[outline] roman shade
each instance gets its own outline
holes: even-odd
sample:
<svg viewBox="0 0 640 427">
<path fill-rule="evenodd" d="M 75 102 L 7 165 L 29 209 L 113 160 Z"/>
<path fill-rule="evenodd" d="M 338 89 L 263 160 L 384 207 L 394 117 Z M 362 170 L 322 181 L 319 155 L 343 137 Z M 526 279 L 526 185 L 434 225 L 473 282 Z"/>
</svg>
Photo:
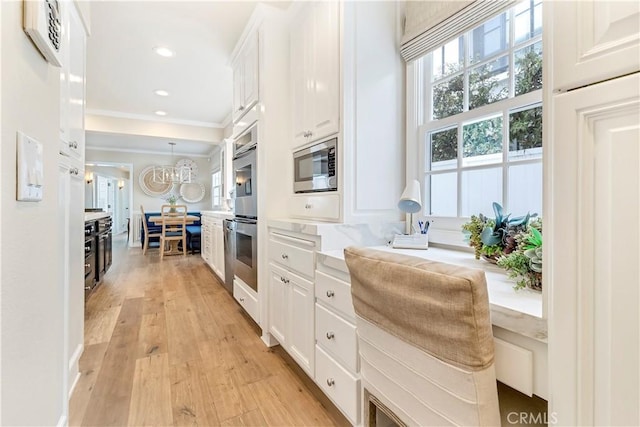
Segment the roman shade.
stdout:
<svg viewBox="0 0 640 427">
<path fill-rule="evenodd" d="M 405 29 L 401 47 L 401 53 L 404 59 L 408 62 L 419 58 L 467 31 L 472 29 L 515 4 L 517 0 L 468 0 L 450 1 L 410 0 L 406 2 L 405 17 Z"/>
</svg>

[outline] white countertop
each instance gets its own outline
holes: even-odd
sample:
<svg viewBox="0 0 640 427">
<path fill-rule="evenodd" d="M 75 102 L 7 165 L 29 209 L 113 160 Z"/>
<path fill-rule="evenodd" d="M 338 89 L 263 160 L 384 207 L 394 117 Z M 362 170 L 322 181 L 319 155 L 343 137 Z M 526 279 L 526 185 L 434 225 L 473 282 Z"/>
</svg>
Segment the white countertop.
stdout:
<svg viewBox="0 0 640 427">
<path fill-rule="evenodd" d="M 85 212 L 85 222 L 90 221 L 94 221 L 103 218 L 112 216 L 111 215 L 111 214 L 107 212 Z"/>
<path fill-rule="evenodd" d="M 426 259 L 473 268 L 484 270 L 486 275 L 492 321 L 494 325 L 535 339 L 547 343 L 547 322 L 542 317 L 542 294 L 528 289 L 515 291 L 513 287 L 515 282 L 507 277 L 505 271 L 485 261 L 475 259 L 472 253 L 432 247 L 427 250 L 403 249 L 397 249 L 387 246 L 374 246 L 370 249 L 394 252 Z M 318 261 L 329 267 L 342 271 L 348 274 L 348 270 L 345 262 L 343 250 L 333 250 L 318 252 Z"/>
<path fill-rule="evenodd" d="M 214 211 L 204 210 L 200 213 L 204 216 L 212 216 L 217 218 L 228 219 L 233 218 L 235 214 L 231 211 Z"/>
</svg>

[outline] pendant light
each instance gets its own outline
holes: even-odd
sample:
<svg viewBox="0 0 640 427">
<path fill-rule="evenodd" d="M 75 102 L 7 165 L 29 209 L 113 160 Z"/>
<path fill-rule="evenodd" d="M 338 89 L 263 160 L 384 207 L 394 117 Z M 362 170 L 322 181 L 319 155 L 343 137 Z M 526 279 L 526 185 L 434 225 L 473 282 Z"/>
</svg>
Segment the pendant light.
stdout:
<svg viewBox="0 0 640 427">
<path fill-rule="evenodd" d="M 171 161 L 174 165 L 155 166 L 153 169 L 153 182 L 163 184 L 176 184 L 191 183 L 191 169 L 185 166 L 177 167 L 175 166 L 174 151 L 175 142 L 170 142 L 168 143 L 171 147 Z"/>
</svg>

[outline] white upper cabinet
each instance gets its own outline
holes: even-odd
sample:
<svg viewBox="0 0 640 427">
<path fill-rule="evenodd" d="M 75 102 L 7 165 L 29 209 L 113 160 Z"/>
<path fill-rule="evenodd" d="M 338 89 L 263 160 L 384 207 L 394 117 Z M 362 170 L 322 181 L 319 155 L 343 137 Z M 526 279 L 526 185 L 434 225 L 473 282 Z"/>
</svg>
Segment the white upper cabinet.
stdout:
<svg viewBox="0 0 640 427">
<path fill-rule="evenodd" d="M 299 15 L 291 33 L 291 67 L 293 122 L 293 146 L 298 147 L 310 142 L 318 140 L 338 132 L 339 128 L 339 103 L 340 85 L 339 54 L 340 50 L 339 39 L 339 3 L 332 1 L 326 2 L 313 2 L 306 5 Z"/>
<path fill-rule="evenodd" d="M 233 71 L 233 112 L 232 117 L 234 122 L 244 115 L 244 113 L 254 106 L 259 101 L 259 56 L 258 33 L 254 32 L 248 36 L 238 54 L 232 63 Z"/>
<path fill-rule="evenodd" d="M 85 55 L 86 33 L 75 5 L 72 1 L 63 3 L 63 27 L 62 58 L 60 94 L 60 137 L 61 143 L 60 152 L 77 160 L 84 164 L 84 146 L 85 142 L 84 123 L 85 97 Z"/>
<path fill-rule="evenodd" d="M 563 91 L 634 72 L 640 70 L 640 2 L 632 1 L 605 1 L 583 0 L 584 1 L 549 2 L 554 9 L 553 29 L 554 75 L 553 89 Z"/>
</svg>

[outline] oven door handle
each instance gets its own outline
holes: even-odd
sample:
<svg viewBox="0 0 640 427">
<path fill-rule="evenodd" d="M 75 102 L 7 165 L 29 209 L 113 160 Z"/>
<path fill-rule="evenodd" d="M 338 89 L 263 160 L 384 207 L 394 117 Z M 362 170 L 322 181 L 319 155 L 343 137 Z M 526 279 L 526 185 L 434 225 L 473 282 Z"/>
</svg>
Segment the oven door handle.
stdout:
<svg viewBox="0 0 640 427">
<path fill-rule="evenodd" d="M 257 223 L 257 220 L 241 218 L 236 218 L 231 221 L 233 221 L 239 223 L 254 225 L 258 224 Z"/>
</svg>

